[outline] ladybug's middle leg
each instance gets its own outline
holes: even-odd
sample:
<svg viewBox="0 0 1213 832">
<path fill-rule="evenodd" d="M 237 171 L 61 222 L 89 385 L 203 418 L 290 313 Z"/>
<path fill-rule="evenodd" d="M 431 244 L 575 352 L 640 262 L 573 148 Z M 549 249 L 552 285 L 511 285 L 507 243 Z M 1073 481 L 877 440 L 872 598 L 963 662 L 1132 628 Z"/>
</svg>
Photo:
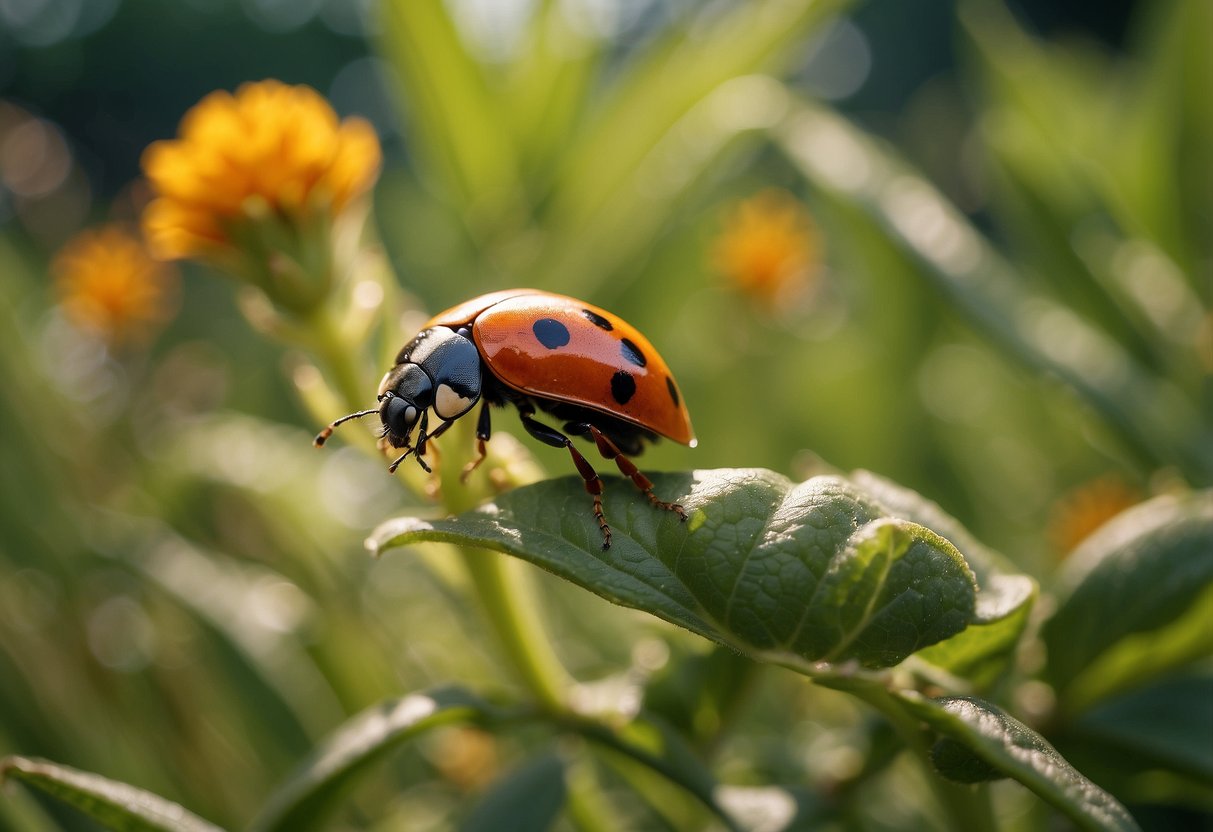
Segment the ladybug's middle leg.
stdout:
<svg viewBox="0 0 1213 832">
<path fill-rule="evenodd" d="M 604 458 L 615 461 L 622 474 L 631 479 L 635 486 L 642 491 L 652 505 L 658 508 L 675 512 L 684 523 L 687 518 L 685 510 L 680 504 L 667 502 L 658 499 L 653 492 L 653 484 L 628 457 L 624 455 L 611 439 L 604 434 L 596 427 L 587 423 L 571 423 L 564 426 L 571 433 L 579 435 L 589 434 L 593 439 L 599 451 Z"/>
<path fill-rule="evenodd" d="M 528 412 L 520 409 L 520 418 L 524 427 L 531 436 L 548 445 L 559 448 L 563 447 L 568 450 L 578 471 L 583 478 L 586 490 L 592 496 L 594 503 L 594 514 L 603 537 L 602 549 L 610 549 L 612 534 L 610 528 L 605 519 L 602 502 L 603 482 L 588 460 L 575 448 L 569 438 L 555 429 L 541 423 L 532 418 L 533 411 Z"/>
<path fill-rule="evenodd" d="M 487 454 L 486 444 L 491 437 L 491 419 L 488 400 L 486 399 L 482 404 L 478 419 L 476 431 L 477 445 L 477 457 L 466 465 L 463 469 L 460 476 L 461 482 L 466 482 L 471 473 L 483 462 Z"/>
</svg>

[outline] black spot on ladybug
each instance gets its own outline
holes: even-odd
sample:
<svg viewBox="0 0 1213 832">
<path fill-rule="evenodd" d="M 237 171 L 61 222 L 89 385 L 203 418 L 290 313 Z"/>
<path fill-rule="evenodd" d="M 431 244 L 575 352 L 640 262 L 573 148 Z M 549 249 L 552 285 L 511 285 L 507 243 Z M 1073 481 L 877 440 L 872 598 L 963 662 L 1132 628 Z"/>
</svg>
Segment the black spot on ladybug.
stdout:
<svg viewBox="0 0 1213 832">
<path fill-rule="evenodd" d="M 540 343 L 548 349 L 555 350 L 568 344 L 570 340 L 570 334 L 568 328 L 556 319 L 544 318 L 534 322 L 532 329 L 534 334 Z"/>
<path fill-rule="evenodd" d="M 609 320 L 602 316 L 588 309 L 583 309 L 582 312 L 587 319 L 593 324 L 606 331 L 610 331 L 614 328 Z"/>
<path fill-rule="evenodd" d="M 674 382 L 673 379 L 667 376 L 666 381 L 668 391 L 675 407 L 680 406 L 680 397 Z"/>
<path fill-rule="evenodd" d="M 616 402 L 622 405 L 626 404 L 633 396 L 636 391 L 636 383 L 631 373 L 624 371 L 618 371 L 611 377 L 611 389 L 612 395 Z"/>
<path fill-rule="evenodd" d="M 636 366 L 643 367 L 647 365 L 647 360 L 638 347 L 630 339 L 624 338 L 621 341 L 621 352 L 625 360 Z"/>
</svg>

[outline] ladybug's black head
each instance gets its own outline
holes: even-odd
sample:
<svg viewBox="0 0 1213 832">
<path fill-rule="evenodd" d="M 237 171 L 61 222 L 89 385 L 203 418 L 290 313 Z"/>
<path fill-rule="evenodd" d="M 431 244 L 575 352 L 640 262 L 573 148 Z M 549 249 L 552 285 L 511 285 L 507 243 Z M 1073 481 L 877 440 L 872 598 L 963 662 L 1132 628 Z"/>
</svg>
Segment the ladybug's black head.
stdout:
<svg viewBox="0 0 1213 832">
<path fill-rule="evenodd" d="M 385 430 L 385 437 L 392 446 L 398 448 L 408 447 L 409 436 L 425 412 L 433 403 L 433 384 L 424 370 L 416 364 L 405 362 L 398 365 L 385 376 L 380 387 L 379 399 L 381 403 L 378 411 Z"/>
</svg>

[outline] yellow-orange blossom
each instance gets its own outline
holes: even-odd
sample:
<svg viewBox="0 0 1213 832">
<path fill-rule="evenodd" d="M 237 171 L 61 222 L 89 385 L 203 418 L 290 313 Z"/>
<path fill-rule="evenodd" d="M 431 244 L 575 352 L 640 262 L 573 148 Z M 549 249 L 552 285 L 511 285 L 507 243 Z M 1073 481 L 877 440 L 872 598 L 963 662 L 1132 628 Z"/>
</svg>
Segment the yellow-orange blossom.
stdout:
<svg viewBox="0 0 1213 832">
<path fill-rule="evenodd" d="M 381 149 L 372 126 L 360 117 L 339 121 L 331 106 L 312 88 L 268 80 L 241 86 L 234 95 L 221 90 L 207 95 L 182 118 L 177 139 L 153 143 L 143 154 L 142 165 L 156 195 L 143 214 L 143 228 L 150 247 L 157 256 L 167 259 L 206 256 L 227 245 L 232 224 L 269 210 L 292 219 L 316 213 L 336 214 L 373 185 L 381 162 Z"/>
<path fill-rule="evenodd" d="M 177 287 L 177 275 L 174 267 L 151 258 L 137 236 L 123 226 L 113 224 L 80 232 L 62 248 L 51 266 L 63 312 L 72 323 L 101 337 L 112 344 L 143 340 L 172 315 Z"/>
</svg>

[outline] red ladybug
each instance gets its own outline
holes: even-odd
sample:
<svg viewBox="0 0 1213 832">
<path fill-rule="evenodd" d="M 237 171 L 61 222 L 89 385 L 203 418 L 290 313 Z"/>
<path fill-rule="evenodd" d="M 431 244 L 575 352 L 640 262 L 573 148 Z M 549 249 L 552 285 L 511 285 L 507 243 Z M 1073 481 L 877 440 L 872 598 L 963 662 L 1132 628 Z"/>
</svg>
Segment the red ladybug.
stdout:
<svg viewBox="0 0 1213 832">
<path fill-rule="evenodd" d="M 694 448 L 696 442 L 685 403 L 665 362 L 640 332 L 614 314 L 573 298 L 531 289 L 514 289 L 482 295 L 438 314 L 398 353 L 395 366 L 385 374 L 378 391 L 379 406 L 336 419 L 314 439 L 317 446 L 323 445 L 335 427 L 348 420 L 378 413 L 383 424 L 383 438 L 404 451 L 388 468 L 393 472 L 410 453 L 427 473 L 431 470 L 424 460 L 427 442 L 441 434 L 482 400 L 477 427 L 478 457 L 463 470 L 465 478 L 485 457 L 485 444 L 491 436 L 490 405 L 515 405 L 526 432 L 547 445 L 567 448 L 594 501 L 594 514 L 603 535 L 603 549 L 610 548 L 611 532 L 602 508 L 603 484 L 596 471 L 565 434 L 534 419 L 538 408 L 564 423 L 564 432 L 593 439 L 603 457 L 614 461 L 655 506 L 687 518 L 681 505 L 662 501 L 652 493 L 652 484 L 625 455 L 641 453 L 645 443 L 663 436 Z M 428 418 L 431 409 L 439 423 L 431 433 Z M 419 428 L 415 445 L 408 444 L 414 427 Z"/>
</svg>

